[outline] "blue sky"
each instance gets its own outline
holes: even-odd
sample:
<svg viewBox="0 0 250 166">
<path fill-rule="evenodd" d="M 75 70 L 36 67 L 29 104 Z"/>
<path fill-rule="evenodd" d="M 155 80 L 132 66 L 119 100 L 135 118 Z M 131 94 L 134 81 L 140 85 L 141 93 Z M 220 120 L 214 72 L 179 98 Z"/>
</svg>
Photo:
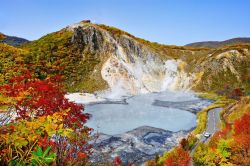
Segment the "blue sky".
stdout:
<svg viewBox="0 0 250 166">
<path fill-rule="evenodd" d="M 250 37 L 250 0 L 0 0 L 1 9 L 0 12 L 0 31 L 8 35 L 13 35 L 23 37 L 32 40 L 37 39 L 46 34 L 60 29 L 70 24 L 86 19 L 90 19 L 94 22 L 114 26 L 124 30 L 136 36 L 152 41 L 168 44 L 183 45 L 189 43 L 198 41 L 219 40 L 223 40 L 235 37 Z"/>
</svg>

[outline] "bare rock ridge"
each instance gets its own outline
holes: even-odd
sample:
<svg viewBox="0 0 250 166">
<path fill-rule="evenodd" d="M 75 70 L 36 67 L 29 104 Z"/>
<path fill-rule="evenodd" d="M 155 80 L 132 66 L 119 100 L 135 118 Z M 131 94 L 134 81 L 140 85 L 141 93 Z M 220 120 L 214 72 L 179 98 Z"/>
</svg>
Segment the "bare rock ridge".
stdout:
<svg viewBox="0 0 250 166">
<path fill-rule="evenodd" d="M 80 48 L 96 56 L 100 57 L 101 61 L 100 70 L 102 79 L 106 82 L 111 90 L 118 89 L 123 93 L 137 94 L 151 92 L 157 92 L 169 89 L 174 89 L 185 90 L 189 89 L 200 90 L 213 90 L 224 85 L 220 80 L 230 83 L 237 84 L 241 84 L 243 79 L 249 71 L 249 45 L 238 45 L 214 49 L 195 49 L 187 47 L 174 47 L 161 45 L 157 43 L 151 43 L 142 39 L 137 38 L 127 33 L 115 28 L 97 24 L 93 24 L 84 22 L 69 26 L 65 29 L 75 32 L 71 41 Z"/>
<path fill-rule="evenodd" d="M 35 64 L 40 67 L 36 71 L 39 78 L 43 78 L 55 74 L 61 74 L 65 79 L 64 84 L 69 92 L 77 92 L 82 91 L 92 93 L 96 91 L 103 91 L 108 90 L 114 92 L 113 95 L 139 94 L 151 92 L 158 92 L 166 90 L 188 90 L 203 91 L 218 90 L 225 86 L 225 83 L 235 87 L 244 84 L 245 78 L 249 77 L 250 55 L 250 44 L 231 45 L 214 49 L 177 46 L 169 46 L 151 42 L 134 36 L 128 33 L 116 28 L 100 24 L 93 24 L 88 20 L 73 24 L 68 26 L 56 32 L 48 34 L 37 40 L 25 44 L 19 47 L 18 51 L 22 52 L 25 62 Z M 63 68 L 63 71 L 49 70 L 49 68 L 55 66 Z M 1 42 L 6 36 L 0 34 Z M 50 65 L 46 68 L 44 64 Z M 9 46 L 9 50 L 14 49 Z M 8 46 L 1 45 L 3 48 Z"/>
<path fill-rule="evenodd" d="M 74 29 L 74 34 L 73 34 L 71 42 L 77 45 L 77 47 L 81 49 L 85 49 L 86 46 L 89 46 L 89 49 L 90 53 L 96 53 L 96 51 L 101 50 L 101 47 L 103 43 L 103 37 L 101 33 L 94 28 L 92 27 L 83 30 L 81 27 L 78 27 Z"/>
<path fill-rule="evenodd" d="M 151 92 L 157 92 L 168 89 L 188 89 L 191 82 L 192 82 L 193 76 L 185 73 L 181 70 L 177 70 L 179 64 L 183 63 L 182 60 L 176 60 L 167 55 L 163 57 L 148 45 L 144 44 L 133 37 L 124 33 L 119 35 L 112 33 L 100 25 L 96 25 L 87 23 L 82 25 L 74 24 L 66 28 L 68 29 L 66 30 L 73 31 L 71 42 L 86 53 L 87 52 L 95 56 L 100 57 L 102 65 L 101 68 L 101 73 L 102 79 L 106 81 L 111 89 L 111 90 L 118 89 L 123 93 L 137 94 Z M 184 83 L 180 80 L 188 80 Z M 167 84 L 165 80 L 169 80 Z"/>
</svg>

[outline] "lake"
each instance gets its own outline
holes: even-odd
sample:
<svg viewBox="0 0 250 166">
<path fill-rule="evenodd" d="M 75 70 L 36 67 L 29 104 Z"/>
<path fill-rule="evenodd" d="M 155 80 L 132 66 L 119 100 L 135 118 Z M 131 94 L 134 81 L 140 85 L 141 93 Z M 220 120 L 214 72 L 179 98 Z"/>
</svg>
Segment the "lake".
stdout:
<svg viewBox="0 0 250 166">
<path fill-rule="evenodd" d="M 123 102 L 119 102 L 122 100 L 108 100 L 108 99 L 104 102 L 92 104 L 86 104 L 85 108 L 85 112 L 90 113 L 92 116 L 86 125 L 92 128 L 97 132 L 106 134 L 111 135 L 121 134 L 134 129 L 141 126 L 148 126 L 176 132 L 180 130 L 188 130 L 196 126 L 196 115 L 192 113 L 186 109 L 182 109 L 178 108 L 178 105 L 182 105 L 189 102 L 186 101 L 194 101 L 190 107 L 190 103 L 186 108 L 200 109 L 209 105 L 212 102 L 198 98 L 194 93 L 188 92 L 181 92 L 165 91 L 165 92 L 145 94 L 131 97 L 126 97 L 122 98 Z M 156 100 L 164 102 L 171 102 L 167 107 L 163 107 L 157 106 L 153 104 Z M 173 107 L 172 108 L 171 103 L 173 103 Z"/>
</svg>

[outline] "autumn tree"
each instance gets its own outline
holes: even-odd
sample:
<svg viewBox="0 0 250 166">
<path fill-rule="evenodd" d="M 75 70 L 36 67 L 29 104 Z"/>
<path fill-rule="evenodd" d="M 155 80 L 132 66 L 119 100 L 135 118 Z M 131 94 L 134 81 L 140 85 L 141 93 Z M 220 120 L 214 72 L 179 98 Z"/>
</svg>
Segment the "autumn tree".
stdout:
<svg viewBox="0 0 250 166">
<path fill-rule="evenodd" d="M 66 163 L 71 164 L 81 164 L 85 165 L 90 154 L 90 147 L 88 144 L 89 134 L 91 130 L 84 125 L 89 117 L 88 114 L 83 113 L 83 105 L 79 105 L 69 101 L 63 96 L 65 95 L 60 84 L 60 77 L 54 77 L 43 80 L 36 79 L 31 76 L 30 72 L 26 70 L 19 75 L 10 79 L 9 84 L 7 84 L 0 86 L 1 96 L 6 99 L 1 102 L 7 109 L 5 116 L 9 116 L 11 111 L 16 116 L 12 116 L 8 122 L 2 121 L 3 126 L 1 126 L 1 144 L 0 149 L 1 153 L 8 153 L 8 147 L 13 145 L 13 149 L 17 149 L 26 154 L 26 151 L 33 151 L 37 146 L 41 146 L 43 149 L 47 149 L 48 147 L 52 147 L 52 151 L 56 153 L 56 164 L 61 165 Z M 1 158 L 1 161 L 7 162 L 13 160 L 9 158 Z M 8 135 L 17 136 L 11 139 Z M 20 155 L 16 155 L 16 159 L 20 159 Z M 56 123 L 51 120 L 56 117 Z M 16 140 L 15 142 L 11 142 L 11 140 Z M 48 126 L 44 126 L 47 122 Z M 28 132 L 33 132 L 32 135 Z M 29 158 L 31 156 L 25 156 Z M 43 123 L 38 123 L 42 121 Z"/>
<path fill-rule="evenodd" d="M 250 115 L 249 113 L 244 115 L 239 119 L 234 122 L 234 131 L 233 140 L 234 140 L 231 144 L 231 152 L 232 154 L 230 158 L 230 161 L 235 164 L 240 165 L 250 165 Z"/>
<path fill-rule="evenodd" d="M 164 165 L 167 166 L 187 166 L 190 159 L 190 157 L 188 151 L 186 151 L 180 146 L 176 148 L 168 153 L 165 157 L 165 161 Z"/>
<path fill-rule="evenodd" d="M 122 166 L 122 161 L 120 157 L 118 156 L 116 156 L 113 161 L 113 165 L 116 166 Z"/>
</svg>

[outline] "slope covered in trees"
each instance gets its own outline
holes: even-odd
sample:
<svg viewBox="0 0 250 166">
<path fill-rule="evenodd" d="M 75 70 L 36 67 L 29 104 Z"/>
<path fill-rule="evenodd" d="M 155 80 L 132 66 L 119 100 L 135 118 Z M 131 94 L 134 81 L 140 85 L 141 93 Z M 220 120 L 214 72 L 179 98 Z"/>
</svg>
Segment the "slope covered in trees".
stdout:
<svg viewBox="0 0 250 166">
<path fill-rule="evenodd" d="M 236 102 L 226 107 L 222 114 L 224 122 L 222 130 L 214 135 L 209 144 L 199 145 L 196 149 L 193 160 L 196 165 L 206 165 L 210 163 L 214 165 L 224 164 L 249 165 L 249 126 L 250 60 L 250 45 L 246 44 L 234 45 L 215 49 L 168 46 L 150 42 L 136 37 L 113 27 L 88 23 L 84 22 L 74 29 L 69 27 L 47 35 L 35 41 L 25 44 L 18 48 L 0 42 L 0 68 L 1 112 L 6 114 L 7 118 L 1 119 L 1 144 L 0 148 L 1 157 L 0 162 L 5 164 L 10 162 L 14 165 L 18 163 L 54 163 L 85 164 L 90 153 L 87 142 L 90 129 L 83 127 L 89 116 L 81 112 L 83 107 L 64 99 L 65 92 L 80 91 L 92 92 L 109 88 L 107 82 L 102 78 L 101 71 L 102 67 L 110 56 L 118 51 L 117 46 L 121 46 L 126 54 L 135 54 L 137 58 L 145 56 L 141 50 L 145 50 L 163 61 L 171 59 L 184 62 L 177 69 L 182 69 L 189 75 L 195 75 L 198 81 L 191 87 L 196 91 L 212 91 L 229 98 L 233 98 Z M 187 165 L 192 157 L 189 153 L 197 138 L 193 135 L 180 142 L 180 146 L 160 157 L 156 157 L 155 161 L 148 162 L 149 165 Z M 9 124 L 5 124 L 8 119 L 14 113 L 15 117 Z M 119 166 L 122 162 L 117 158 L 114 162 Z M 134 63 L 134 59 L 130 57 L 129 62 Z M 58 75 L 62 78 L 59 82 Z M 34 131 L 31 135 L 29 131 Z M 73 145 L 68 148 L 68 144 Z M 4 35 L 0 36 L 3 40 Z"/>
<path fill-rule="evenodd" d="M 1 110 L 0 127 L 0 161 L 1 165 L 46 165 L 50 164 L 65 165 L 83 165 L 87 164 L 90 153 L 90 145 L 88 145 L 89 134 L 91 129 L 84 126 L 90 115 L 83 113 L 83 106 L 70 102 L 64 97 L 65 93 L 61 89 L 59 77 L 51 77 L 44 80 L 33 78 L 29 71 L 23 70 L 19 76 L 15 76 L 10 79 L 8 83 L 0 86 L 1 98 L 1 104 L 5 109 Z"/>
<path fill-rule="evenodd" d="M 178 165 L 186 166 L 192 163 L 196 166 L 217 165 L 225 165 L 230 166 L 237 165 L 241 166 L 250 165 L 250 152 L 250 123 L 250 103 L 249 96 L 242 96 L 241 98 L 230 104 L 230 103 L 226 105 L 221 115 L 222 123 L 219 131 L 212 135 L 210 139 L 207 143 L 200 143 L 196 146 L 194 146 L 197 141 L 199 136 L 196 136 L 191 133 L 188 137 L 183 139 L 179 142 L 179 146 L 166 153 L 162 156 L 156 156 L 155 159 L 151 160 L 146 163 L 147 166 L 159 166 L 163 165 L 168 166 L 180 166 Z M 191 153 L 194 147 L 195 148 L 194 153 Z"/>
<path fill-rule="evenodd" d="M 5 35 L 0 32 L 0 43 L 5 43 L 12 46 L 19 46 L 23 44 L 28 43 L 29 41 L 23 38 L 13 36 L 9 36 Z"/>
<path fill-rule="evenodd" d="M 223 129 L 215 134 L 212 138 L 208 144 L 201 144 L 196 148 L 193 159 L 196 165 L 205 165 L 209 164 L 218 165 L 250 165 L 250 157 L 249 153 L 250 147 L 250 130 L 249 125 L 250 127 L 249 120 L 250 117 L 249 112 L 240 117 L 231 124 L 227 124 Z"/>
<path fill-rule="evenodd" d="M 223 41 L 213 41 L 197 42 L 188 44 L 185 46 L 189 46 L 197 48 L 215 48 L 231 45 L 239 44 L 243 44 L 250 43 L 250 38 L 234 38 L 232 39 L 231 39 Z"/>
<path fill-rule="evenodd" d="M 78 26 L 73 25 L 56 32 L 47 35 L 37 40 L 24 45 L 18 49 L 8 46 L 4 44 L 0 44 L 1 50 L 0 54 L 5 57 L 7 53 L 9 58 L 20 58 L 9 63 L 21 64 L 22 63 L 24 67 L 28 68 L 34 76 L 40 79 L 44 79 L 49 76 L 56 75 L 62 75 L 67 91 L 83 91 L 92 92 L 107 89 L 108 85 L 101 74 L 102 67 L 111 55 L 118 53 L 118 47 L 114 44 L 119 44 L 125 53 L 129 55 L 133 54 L 136 57 L 143 57 L 142 53 L 144 49 L 163 61 L 171 59 L 182 61 L 178 69 L 183 70 L 188 76 L 195 77 L 197 81 L 193 83 L 192 88 L 197 91 L 219 91 L 229 84 L 233 89 L 240 86 L 245 86 L 250 73 L 249 68 L 250 64 L 249 60 L 250 52 L 250 45 L 234 45 L 216 49 L 194 48 L 189 47 L 169 46 L 150 42 L 136 37 L 128 33 L 113 27 L 103 25 L 81 22 L 76 25 Z M 3 71 L 0 73 L 4 76 L 7 71 Z M 132 65 L 134 60 L 130 59 Z"/>
</svg>

